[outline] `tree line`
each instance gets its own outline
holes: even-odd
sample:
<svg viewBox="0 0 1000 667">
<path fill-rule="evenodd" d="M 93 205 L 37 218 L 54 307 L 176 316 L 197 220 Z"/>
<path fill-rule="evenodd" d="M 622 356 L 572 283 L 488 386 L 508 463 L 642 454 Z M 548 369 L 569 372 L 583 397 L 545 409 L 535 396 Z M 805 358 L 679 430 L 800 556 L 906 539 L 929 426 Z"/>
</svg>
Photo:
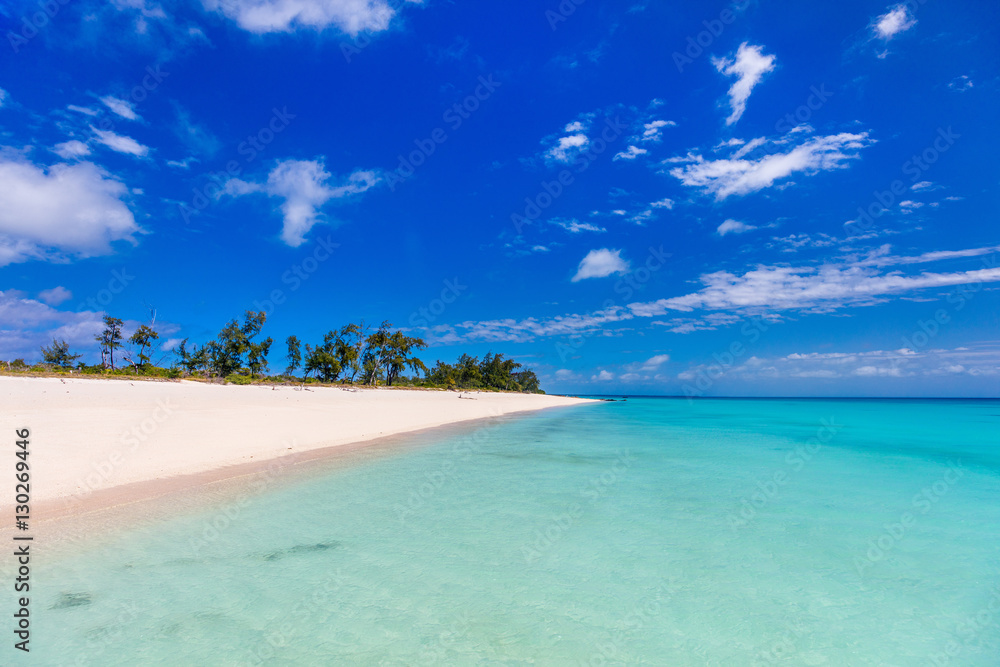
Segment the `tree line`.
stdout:
<svg viewBox="0 0 1000 667">
<path fill-rule="evenodd" d="M 120 372 L 124 366 L 139 374 L 155 374 L 178 377 L 184 374 L 245 384 L 256 379 L 350 384 L 423 386 L 456 389 L 478 389 L 542 393 L 535 373 L 501 354 L 487 353 L 482 360 L 464 353 L 453 366 L 439 360 L 431 370 L 415 354 L 428 346 L 423 339 L 406 335 L 385 320 L 376 328 L 359 321 L 328 331 L 319 343 L 303 345 L 295 334 L 285 339 L 287 366 L 279 376 L 269 375 L 268 356 L 274 343 L 272 337 L 262 338 L 261 331 L 266 321 L 266 312 L 245 311 L 242 323 L 235 319 L 227 323 L 214 339 L 192 346 L 186 337 L 173 350 L 175 361 L 169 370 L 152 364 L 151 354 L 159 334 L 155 329 L 155 312 L 150 325 L 141 325 L 126 339 L 123 333 L 123 320 L 105 315 L 103 331 L 95 337 L 101 352 L 101 366 L 76 365 L 83 371 Z M 41 348 L 44 363 L 66 369 L 71 368 L 81 354 L 71 354 L 67 342 L 54 340 L 50 346 Z M 28 367 L 22 360 L 16 360 L 7 367 Z M 412 376 L 403 375 L 408 369 Z"/>
</svg>

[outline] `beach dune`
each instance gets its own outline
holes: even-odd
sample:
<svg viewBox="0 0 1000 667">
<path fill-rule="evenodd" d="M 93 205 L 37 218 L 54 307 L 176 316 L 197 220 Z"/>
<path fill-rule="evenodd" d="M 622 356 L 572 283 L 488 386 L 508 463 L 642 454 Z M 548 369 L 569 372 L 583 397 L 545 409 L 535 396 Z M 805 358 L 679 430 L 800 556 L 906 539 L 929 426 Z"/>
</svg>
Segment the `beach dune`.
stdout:
<svg viewBox="0 0 1000 667">
<path fill-rule="evenodd" d="M 583 403 L 584 399 L 526 394 L 317 387 L 213 385 L 190 381 L 166 382 L 90 379 L 0 377 L 0 387 L 10 448 L 14 446 L 15 429 L 30 429 L 31 500 L 67 509 L 121 486 L 134 489 L 176 478 L 196 479 L 198 474 L 334 446 L 357 443 L 433 427 L 515 413 Z"/>
</svg>

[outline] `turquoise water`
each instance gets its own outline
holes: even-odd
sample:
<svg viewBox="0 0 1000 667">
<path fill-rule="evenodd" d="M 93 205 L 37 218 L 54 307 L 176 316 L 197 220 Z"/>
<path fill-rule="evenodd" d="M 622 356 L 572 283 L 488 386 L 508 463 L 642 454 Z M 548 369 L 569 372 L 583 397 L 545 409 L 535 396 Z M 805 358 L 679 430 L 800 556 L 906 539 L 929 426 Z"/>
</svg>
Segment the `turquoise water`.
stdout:
<svg viewBox="0 0 1000 667">
<path fill-rule="evenodd" d="M 292 483 L 263 479 L 226 507 L 198 510 L 76 547 L 73 554 L 37 562 L 30 662 L 4 647 L 3 664 L 155 665 L 524 665 L 999 665 L 1000 654 L 1000 401 L 737 400 L 633 399 L 537 413 L 455 433 L 420 436 L 408 447 L 330 468 Z"/>
</svg>

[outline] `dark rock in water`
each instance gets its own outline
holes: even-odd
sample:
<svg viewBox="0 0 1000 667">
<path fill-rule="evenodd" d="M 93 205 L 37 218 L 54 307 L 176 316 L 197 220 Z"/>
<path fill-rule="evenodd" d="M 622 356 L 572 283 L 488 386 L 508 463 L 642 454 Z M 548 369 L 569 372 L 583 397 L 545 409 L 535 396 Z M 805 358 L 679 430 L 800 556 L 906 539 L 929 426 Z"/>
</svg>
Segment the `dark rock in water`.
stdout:
<svg viewBox="0 0 1000 667">
<path fill-rule="evenodd" d="M 267 561 L 274 561 L 282 558 L 299 554 L 303 554 L 317 552 L 337 548 L 341 543 L 334 541 L 333 542 L 321 543 L 306 545 L 297 545 L 289 549 L 269 553 L 263 556 L 263 559 Z"/>
<path fill-rule="evenodd" d="M 90 605 L 92 601 L 90 593 L 62 593 L 54 604 L 49 609 L 60 609 Z"/>
</svg>

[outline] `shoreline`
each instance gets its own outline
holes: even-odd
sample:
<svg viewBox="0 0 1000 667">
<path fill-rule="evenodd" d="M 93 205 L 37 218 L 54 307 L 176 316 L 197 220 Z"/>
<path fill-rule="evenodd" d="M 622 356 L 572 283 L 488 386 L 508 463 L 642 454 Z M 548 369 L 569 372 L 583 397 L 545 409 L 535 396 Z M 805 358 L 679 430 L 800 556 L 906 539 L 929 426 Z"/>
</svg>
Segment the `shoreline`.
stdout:
<svg viewBox="0 0 1000 667">
<path fill-rule="evenodd" d="M 7 425 L 12 444 L 15 429 L 30 428 L 32 523 L 39 524 L 168 497 L 241 478 L 260 476 L 273 467 L 288 472 L 309 462 L 333 460 L 361 450 L 383 451 L 400 446 L 399 441 L 454 427 L 469 427 L 493 418 L 596 402 L 590 399 L 535 394 L 483 393 L 372 388 L 310 387 L 308 392 L 293 386 L 242 386 L 170 381 L 151 382 L 91 379 L 21 378 L 0 375 L 0 398 L 11 408 Z"/>
</svg>

